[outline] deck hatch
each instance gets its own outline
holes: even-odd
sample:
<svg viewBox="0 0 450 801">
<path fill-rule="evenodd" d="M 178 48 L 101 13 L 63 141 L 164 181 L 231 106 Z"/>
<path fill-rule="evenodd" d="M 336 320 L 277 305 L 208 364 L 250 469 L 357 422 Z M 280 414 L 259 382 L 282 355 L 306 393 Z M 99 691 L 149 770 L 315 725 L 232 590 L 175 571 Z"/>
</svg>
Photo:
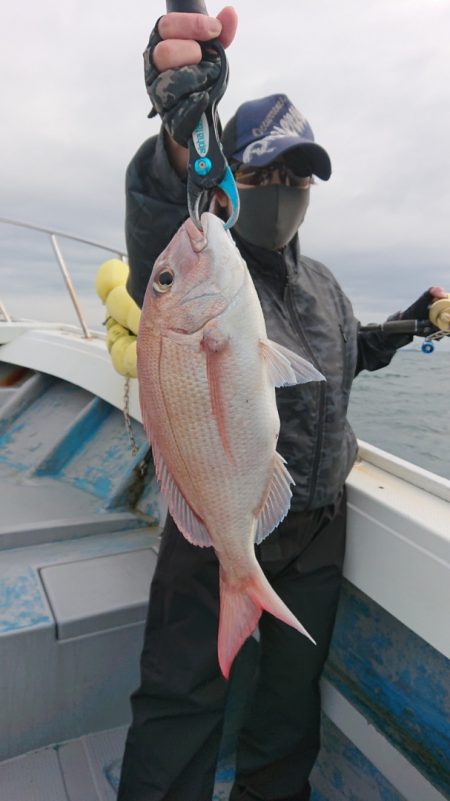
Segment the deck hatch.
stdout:
<svg viewBox="0 0 450 801">
<path fill-rule="evenodd" d="M 130 552 L 64 563 L 41 568 L 40 576 L 55 619 L 58 639 L 63 640 L 86 635 L 112 628 L 128 625 L 145 620 L 151 579 L 156 565 L 156 553 L 150 548 Z"/>
</svg>

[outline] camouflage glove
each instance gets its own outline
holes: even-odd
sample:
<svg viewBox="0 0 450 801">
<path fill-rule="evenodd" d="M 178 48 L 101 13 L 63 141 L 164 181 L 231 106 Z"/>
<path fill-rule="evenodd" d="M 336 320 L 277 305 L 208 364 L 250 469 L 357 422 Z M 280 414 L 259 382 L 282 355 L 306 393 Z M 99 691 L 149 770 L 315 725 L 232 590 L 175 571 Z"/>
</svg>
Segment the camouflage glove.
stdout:
<svg viewBox="0 0 450 801">
<path fill-rule="evenodd" d="M 187 147 L 188 141 L 196 125 L 209 103 L 209 91 L 219 76 L 220 70 L 220 60 L 215 52 L 203 48 L 203 59 L 200 64 L 167 70 L 160 73 L 153 64 L 152 57 L 153 48 L 162 40 L 158 32 L 158 21 L 150 36 L 149 42 L 144 54 L 144 68 L 146 88 L 153 105 L 149 118 L 160 114 L 164 126 L 172 138 L 183 147 Z"/>
<path fill-rule="evenodd" d="M 427 289 L 411 306 L 401 313 L 400 319 L 429 320 L 429 309 L 435 299 Z M 430 322 L 430 325 L 434 331 L 440 330 Z"/>
</svg>

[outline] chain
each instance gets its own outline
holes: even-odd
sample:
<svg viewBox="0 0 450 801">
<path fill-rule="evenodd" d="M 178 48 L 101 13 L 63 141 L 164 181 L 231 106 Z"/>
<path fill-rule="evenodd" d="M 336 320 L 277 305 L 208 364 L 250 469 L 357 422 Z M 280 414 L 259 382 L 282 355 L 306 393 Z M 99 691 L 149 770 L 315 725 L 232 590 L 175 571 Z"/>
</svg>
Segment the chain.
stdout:
<svg viewBox="0 0 450 801">
<path fill-rule="evenodd" d="M 124 420 L 130 443 L 132 455 L 134 456 L 138 453 L 139 449 L 133 432 L 131 419 L 129 411 L 130 389 L 130 378 L 126 376 L 124 386 L 124 403 L 123 410 Z M 147 467 L 144 459 L 140 463 L 138 468 L 142 479 L 145 475 Z"/>
<path fill-rule="evenodd" d="M 124 386 L 124 401 L 123 412 L 125 425 L 129 438 L 131 446 L 131 451 L 133 456 L 136 455 L 139 449 L 136 442 L 132 428 L 131 419 L 129 412 L 129 403 L 130 383 L 130 378 L 126 376 Z"/>
</svg>

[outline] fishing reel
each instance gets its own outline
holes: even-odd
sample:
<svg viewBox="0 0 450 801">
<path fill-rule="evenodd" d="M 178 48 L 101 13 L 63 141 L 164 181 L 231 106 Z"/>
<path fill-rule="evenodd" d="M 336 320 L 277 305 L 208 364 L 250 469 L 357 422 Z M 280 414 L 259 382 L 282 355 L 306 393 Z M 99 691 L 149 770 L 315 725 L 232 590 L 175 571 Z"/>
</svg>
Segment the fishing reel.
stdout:
<svg viewBox="0 0 450 801">
<path fill-rule="evenodd" d="M 409 334 L 425 337 L 420 350 L 425 354 L 431 354 L 435 349 L 434 343 L 441 340 L 445 337 L 450 336 L 450 293 L 444 298 L 436 299 L 431 305 L 429 309 L 429 320 L 396 320 L 388 321 L 382 324 L 370 324 L 360 327 L 360 332 L 375 332 L 387 334 Z"/>
<path fill-rule="evenodd" d="M 429 317 L 432 324 L 439 330 L 432 333 L 427 336 L 421 347 L 422 352 L 428 354 L 434 352 L 434 346 L 433 341 L 439 341 L 445 337 L 450 335 L 450 293 L 447 297 L 435 300 L 431 306 L 429 312 Z"/>
</svg>

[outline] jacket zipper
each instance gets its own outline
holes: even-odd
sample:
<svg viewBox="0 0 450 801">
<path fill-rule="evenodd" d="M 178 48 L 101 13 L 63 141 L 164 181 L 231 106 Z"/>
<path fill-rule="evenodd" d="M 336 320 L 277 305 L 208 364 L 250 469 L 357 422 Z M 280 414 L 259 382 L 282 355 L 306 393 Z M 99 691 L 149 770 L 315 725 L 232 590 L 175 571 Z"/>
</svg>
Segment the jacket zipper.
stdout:
<svg viewBox="0 0 450 801">
<path fill-rule="evenodd" d="M 312 468 L 312 472 L 308 502 L 308 506 L 311 504 L 317 484 L 317 476 L 323 437 L 323 423 L 326 391 L 324 382 L 319 382 L 318 391 L 319 406 L 318 417 L 318 430 Z M 289 287 L 286 287 L 285 294 L 288 308 L 295 323 L 306 351 L 310 357 L 312 363 L 319 371 L 320 369 L 313 353 L 304 333 L 304 331 L 290 294 Z"/>
<path fill-rule="evenodd" d="M 338 326 L 342 336 L 342 345 L 341 349 L 342 357 L 342 367 L 343 365 L 342 374 L 342 388 L 346 387 L 345 386 L 346 372 L 346 365 L 347 361 L 346 356 L 346 346 L 349 338 L 345 331 L 343 326 L 341 322 L 339 322 Z"/>
</svg>

